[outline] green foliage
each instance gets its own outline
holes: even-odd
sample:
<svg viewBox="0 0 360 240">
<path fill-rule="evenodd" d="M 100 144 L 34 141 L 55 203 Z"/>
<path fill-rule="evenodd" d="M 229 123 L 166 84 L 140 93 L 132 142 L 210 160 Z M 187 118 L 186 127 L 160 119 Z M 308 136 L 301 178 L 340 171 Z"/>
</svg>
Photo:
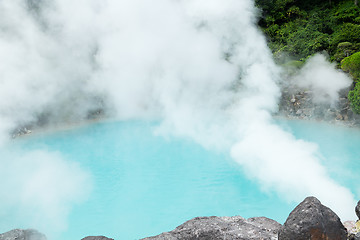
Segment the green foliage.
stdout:
<svg viewBox="0 0 360 240">
<path fill-rule="evenodd" d="M 352 23 L 356 22 L 356 18 L 360 16 L 360 9 L 359 7 L 355 5 L 353 1 L 345 1 L 343 4 L 339 5 L 339 6 L 336 10 L 333 15 L 335 20 L 338 22 L 336 23 Z"/>
<path fill-rule="evenodd" d="M 286 50 L 299 56 L 304 59 L 305 57 L 321 51 L 327 48 L 328 46 L 329 35 L 318 31 L 314 31 L 311 27 L 311 24 L 301 28 L 297 31 L 291 33 L 288 37 L 286 43 L 288 47 Z"/>
<path fill-rule="evenodd" d="M 360 114 L 360 83 L 358 82 L 357 82 L 354 89 L 350 91 L 349 90 L 348 97 L 349 101 L 352 109 L 354 113 L 359 114 Z"/>
<path fill-rule="evenodd" d="M 333 46 L 337 46 L 340 42 L 360 42 L 360 25 L 351 23 L 345 23 L 336 27 L 336 31 L 332 34 L 332 38 L 331 43 Z"/>
<path fill-rule="evenodd" d="M 256 0 L 256 4 L 263 9 L 262 16 L 258 25 L 262 27 L 268 38 L 268 42 L 269 46 L 275 55 L 281 55 L 281 52 L 285 52 L 299 59 L 304 59 L 318 52 L 327 51 L 332 60 L 340 61 L 344 58 L 355 52 L 360 50 L 360 12 L 360 8 L 354 4 L 354 0 L 260 0 Z M 348 42 L 352 44 L 351 48 L 343 49 L 338 45 L 343 42 Z"/>
<path fill-rule="evenodd" d="M 360 43 L 354 44 L 353 44 L 349 42 L 342 42 L 338 44 L 336 51 L 333 57 L 332 56 L 332 60 L 339 62 L 345 58 L 346 57 L 348 57 L 353 54 L 360 50 Z"/>
<path fill-rule="evenodd" d="M 278 62 L 283 63 L 288 71 L 294 71 L 304 63 L 300 61 L 296 61 L 286 62 L 287 56 L 292 56 L 292 59 L 303 60 L 318 52 L 325 51 L 329 54 L 331 61 L 341 62 L 340 66 L 345 71 L 350 73 L 357 82 L 354 89 L 349 92 L 348 97 L 354 113 L 360 114 L 360 8 L 354 0 L 255 0 L 257 6 L 263 10 L 259 25 L 268 37 L 268 44 Z"/>
<path fill-rule="evenodd" d="M 341 69 L 347 72 L 348 72 L 356 79 L 360 78 L 360 52 L 357 52 L 350 56 L 345 58 L 341 61 Z"/>
<path fill-rule="evenodd" d="M 352 46 L 352 43 L 348 42 L 342 42 L 338 44 L 338 48 L 342 49 L 346 49 Z"/>
</svg>

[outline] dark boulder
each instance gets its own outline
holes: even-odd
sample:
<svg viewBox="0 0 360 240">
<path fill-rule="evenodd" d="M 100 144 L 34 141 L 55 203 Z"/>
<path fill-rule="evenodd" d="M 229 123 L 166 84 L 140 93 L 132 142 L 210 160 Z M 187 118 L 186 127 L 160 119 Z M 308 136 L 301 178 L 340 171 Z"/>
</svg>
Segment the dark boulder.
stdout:
<svg viewBox="0 0 360 240">
<path fill-rule="evenodd" d="M 348 238 L 348 240 L 360 240 L 360 233 L 355 233 L 357 234 L 350 234 Z"/>
<path fill-rule="evenodd" d="M 106 236 L 89 236 L 81 239 L 84 240 L 113 240 L 115 239 L 104 237 Z"/>
<path fill-rule="evenodd" d="M 0 234 L 0 240 L 47 240 L 46 236 L 42 234 L 35 230 L 31 229 L 21 230 L 23 229 L 16 229 Z"/>
<path fill-rule="evenodd" d="M 360 202 L 359 200 L 355 208 L 356 216 L 357 214 L 358 219 L 360 219 Z"/>
<path fill-rule="evenodd" d="M 347 233 L 346 229 L 341 222 L 338 216 L 329 208 L 321 204 L 319 200 L 314 197 L 308 197 L 302 202 L 291 212 L 284 225 L 279 232 L 278 239 L 281 240 L 303 240 L 307 239 L 316 240 L 347 240 Z"/>
<path fill-rule="evenodd" d="M 239 216 L 231 217 L 217 217 L 214 216 L 210 217 L 198 217 L 190 220 L 179 226 L 175 229 L 169 232 L 166 232 L 153 237 L 144 238 L 143 240 L 167 240 L 184 239 L 220 240 L 228 239 L 239 240 L 257 240 L 261 239 L 266 240 L 272 240 L 277 238 L 278 231 L 281 227 L 281 225 L 275 221 L 264 217 L 261 217 L 245 219 Z"/>
</svg>

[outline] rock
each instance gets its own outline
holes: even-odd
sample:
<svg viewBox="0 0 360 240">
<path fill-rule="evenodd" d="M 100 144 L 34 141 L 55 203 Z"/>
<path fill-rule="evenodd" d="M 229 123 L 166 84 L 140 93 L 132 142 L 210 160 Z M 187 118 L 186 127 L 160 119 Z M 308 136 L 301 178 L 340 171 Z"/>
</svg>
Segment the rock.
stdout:
<svg viewBox="0 0 360 240">
<path fill-rule="evenodd" d="M 352 234 L 356 234 L 357 232 L 356 225 L 355 221 L 345 221 L 343 224 L 346 229 L 348 233 L 348 235 Z"/>
<path fill-rule="evenodd" d="M 357 234 L 350 234 L 348 239 L 351 240 L 360 240 L 360 233 L 355 233 Z"/>
<path fill-rule="evenodd" d="M 336 118 L 334 119 L 339 120 L 344 120 L 344 117 L 340 114 L 336 114 Z"/>
<path fill-rule="evenodd" d="M 359 232 L 355 234 L 355 236 L 354 240 L 360 240 L 360 232 Z"/>
<path fill-rule="evenodd" d="M 307 239 L 316 240 L 347 240 L 347 232 L 345 228 L 341 222 L 339 218 L 332 210 L 325 206 L 321 204 L 319 200 L 314 197 L 307 197 L 304 201 L 299 204 L 290 214 L 283 226 L 279 232 L 278 239 L 281 240 L 303 240 Z"/>
<path fill-rule="evenodd" d="M 46 236 L 41 233 L 38 232 L 38 231 L 31 229 L 21 230 L 23 229 L 16 229 L 0 234 L 0 240 L 47 240 Z"/>
<path fill-rule="evenodd" d="M 115 239 L 104 237 L 106 236 L 89 236 L 81 239 L 82 240 L 113 240 Z"/>
<path fill-rule="evenodd" d="M 175 229 L 169 232 L 166 232 L 153 237 L 144 238 L 143 240 L 164 240 L 187 239 L 219 240 L 227 239 L 242 240 L 257 240 L 261 239 L 266 240 L 276 240 L 278 232 L 282 225 L 273 220 L 263 217 L 250 218 L 247 220 L 239 216 L 231 217 L 217 217 L 213 216 L 211 217 L 198 217 L 190 220 L 179 226 Z"/>
<path fill-rule="evenodd" d="M 355 208 L 355 212 L 359 220 L 360 218 L 360 202 L 359 200 Z"/>
</svg>

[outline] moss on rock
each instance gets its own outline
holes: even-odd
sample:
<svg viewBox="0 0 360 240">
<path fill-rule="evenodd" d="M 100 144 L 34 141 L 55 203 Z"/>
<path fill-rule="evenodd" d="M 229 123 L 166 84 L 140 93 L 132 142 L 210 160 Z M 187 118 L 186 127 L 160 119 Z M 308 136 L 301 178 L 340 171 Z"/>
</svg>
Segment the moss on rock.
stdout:
<svg viewBox="0 0 360 240">
<path fill-rule="evenodd" d="M 359 79 L 360 77 L 360 52 L 357 52 L 348 57 L 344 58 L 341 62 L 341 69 L 345 71 L 350 73 L 354 78 L 355 79 Z"/>
</svg>

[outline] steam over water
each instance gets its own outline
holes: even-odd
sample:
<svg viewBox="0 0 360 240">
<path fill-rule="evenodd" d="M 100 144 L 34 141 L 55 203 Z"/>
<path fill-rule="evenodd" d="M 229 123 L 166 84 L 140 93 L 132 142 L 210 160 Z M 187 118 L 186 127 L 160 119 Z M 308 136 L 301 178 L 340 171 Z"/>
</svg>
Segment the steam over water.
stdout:
<svg viewBox="0 0 360 240">
<path fill-rule="evenodd" d="M 118 1 L 106 0 L 40 0 L 0 1 L 0 142 L 5 149 L 11 134 L 18 126 L 67 124 L 83 120 L 93 113 L 101 111 L 108 117 L 120 120 L 147 120 L 160 122 L 153 134 L 190 139 L 207 148 L 230 154 L 245 170 L 248 177 L 256 181 L 266 190 L 276 192 L 285 200 L 299 201 L 308 195 L 314 195 L 340 215 L 343 220 L 352 219 L 355 200 L 352 192 L 330 177 L 327 169 L 322 165 L 316 144 L 297 139 L 274 123 L 272 115 L 276 111 L 279 96 L 280 70 L 274 63 L 263 36 L 256 26 L 257 11 L 250 0 L 124 0 Z M 2 157 L 0 173 L 6 181 L 0 183 L 3 202 L 0 208 L 1 219 L 5 219 L 10 210 L 18 209 L 19 222 L 29 220 L 33 227 L 61 232 L 67 228 L 67 217 L 74 204 L 85 200 L 91 192 L 91 173 L 56 151 L 43 149 L 18 153 L 6 151 Z M 300 76 L 305 79 L 304 84 L 320 93 L 321 101 L 333 102 L 341 88 L 348 86 L 351 82 L 346 76 L 338 72 L 321 56 L 316 56 L 304 69 Z M 322 88 L 324 76 L 333 85 Z"/>
</svg>

